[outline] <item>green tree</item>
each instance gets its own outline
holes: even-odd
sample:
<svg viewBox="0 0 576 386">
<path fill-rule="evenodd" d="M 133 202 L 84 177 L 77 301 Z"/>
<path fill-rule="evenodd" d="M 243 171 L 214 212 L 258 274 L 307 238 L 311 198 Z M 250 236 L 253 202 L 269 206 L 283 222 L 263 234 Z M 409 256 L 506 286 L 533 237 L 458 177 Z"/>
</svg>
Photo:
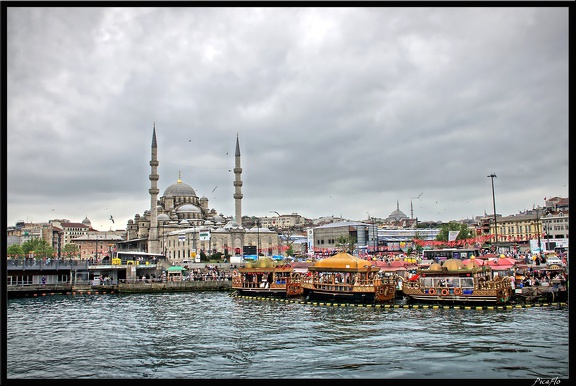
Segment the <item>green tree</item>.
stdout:
<svg viewBox="0 0 576 386">
<path fill-rule="evenodd" d="M 23 258 L 25 255 L 24 251 L 21 245 L 17 244 L 12 244 L 14 245 L 10 245 L 7 249 L 7 254 L 9 257 L 16 258 Z"/>
<path fill-rule="evenodd" d="M 455 222 L 449 222 L 449 223 L 441 225 L 440 230 L 436 238 L 436 241 L 448 241 L 450 231 L 459 231 L 458 235 L 455 240 L 460 240 L 467 239 L 472 237 L 471 231 L 467 225 Z"/>
<path fill-rule="evenodd" d="M 356 238 L 350 235 L 342 235 L 337 238 L 335 242 L 335 246 L 342 251 L 349 252 L 347 253 L 352 253 L 354 250 L 356 242 Z"/>
<path fill-rule="evenodd" d="M 53 249 L 45 240 L 38 238 L 34 238 L 27 241 L 22 244 L 22 249 L 27 256 L 33 250 L 35 257 L 51 257 L 54 253 Z"/>
<path fill-rule="evenodd" d="M 62 250 L 63 255 L 70 258 L 74 257 L 78 257 L 79 251 L 79 246 L 75 244 L 72 244 L 68 243 L 70 244 L 65 244 Z"/>
</svg>

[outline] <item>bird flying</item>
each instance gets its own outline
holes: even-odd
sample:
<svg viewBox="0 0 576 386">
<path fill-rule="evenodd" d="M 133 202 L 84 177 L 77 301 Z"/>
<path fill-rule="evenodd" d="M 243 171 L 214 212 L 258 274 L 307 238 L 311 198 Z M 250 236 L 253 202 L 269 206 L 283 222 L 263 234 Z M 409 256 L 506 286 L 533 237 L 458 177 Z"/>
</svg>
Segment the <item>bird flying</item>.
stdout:
<svg viewBox="0 0 576 386">
<path fill-rule="evenodd" d="M 110 219 L 112 222 L 113 224 L 114 222 L 114 220 L 112 215 L 110 215 Z"/>
</svg>

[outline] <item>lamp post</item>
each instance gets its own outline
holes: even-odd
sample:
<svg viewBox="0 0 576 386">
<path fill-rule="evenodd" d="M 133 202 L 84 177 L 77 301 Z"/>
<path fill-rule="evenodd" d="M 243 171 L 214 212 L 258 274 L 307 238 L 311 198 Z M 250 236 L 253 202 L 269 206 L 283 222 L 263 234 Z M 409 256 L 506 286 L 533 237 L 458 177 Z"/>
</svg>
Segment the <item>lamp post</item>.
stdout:
<svg viewBox="0 0 576 386">
<path fill-rule="evenodd" d="M 257 226 L 257 258 L 259 258 L 260 254 L 260 241 L 259 232 L 260 226 L 260 222 L 259 218 L 256 222 Z"/>
<path fill-rule="evenodd" d="M 279 254 L 280 255 L 282 255 L 282 237 L 280 237 Z M 279 222 L 280 216 L 279 212 L 275 211 L 270 211 L 270 213 L 276 213 L 278 216 L 278 222 Z M 276 227 L 276 230 L 278 234 L 278 228 L 279 223 L 278 223 Z"/>
<path fill-rule="evenodd" d="M 496 207 L 495 203 L 494 182 L 494 178 L 497 177 L 494 173 L 491 174 L 486 177 L 491 178 L 492 193 L 493 209 L 494 223 L 495 241 L 495 245 L 496 249 L 495 252 L 498 253 L 498 237 L 497 228 Z"/>
<path fill-rule="evenodd" d="M 165 228 L 166 222 L 170 220 L 169 216 L 163 213 L 157 216 L 158 223 L 162 225 L 162 243 L 161 248 L 163 256 L 167 259 L 166 252 L 166 241 Z"/>
<path fill-rule="evenodd" d="M 538 240 L 538 244 L 539 254 L 542 255 L 541 237 L 540 222 L 540 217 L 539 213 L 540 211 L 540 207 L 539 205 L 536 209 L 536 227 Z"/>
</svg>

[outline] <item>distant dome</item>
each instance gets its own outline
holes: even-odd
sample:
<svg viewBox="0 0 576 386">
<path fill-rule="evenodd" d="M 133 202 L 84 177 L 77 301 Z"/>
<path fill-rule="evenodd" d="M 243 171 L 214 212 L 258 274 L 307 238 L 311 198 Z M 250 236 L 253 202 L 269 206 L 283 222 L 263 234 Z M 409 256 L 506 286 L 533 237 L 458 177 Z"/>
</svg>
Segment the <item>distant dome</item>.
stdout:
<svg viewBox="0 0 576 386">
<path fill-rule="evenodd" d="M 82 222 L 82 224 L 89 226 L 91 225 L 91 221 L 86 217 Z"/>
<path fill-rule="evenodd" d="M 183 183 L 179 178 L 177 183 L 171 185 L 165 190 L 164 195 L 166 197 L 196 197 L 196 194 L 193 188 L 187 184 Z"/>
<path fill-rule="evenodd" d="M 175 211 L 178 213 L 200 213 L 201 211 L 199 208 L 194 205 L 190 204 L 186 204 L 181 206 Z"/>
<path fill-rule="evenodd" d="M 397 201 L 397 209 L 390 213 L 390 214 L 388 217 L 389 220 L 393 220 L 398 221 L 406 219 L 409 219 L 407 215 L 399 209 L 399 204 Z"/>
</svg>

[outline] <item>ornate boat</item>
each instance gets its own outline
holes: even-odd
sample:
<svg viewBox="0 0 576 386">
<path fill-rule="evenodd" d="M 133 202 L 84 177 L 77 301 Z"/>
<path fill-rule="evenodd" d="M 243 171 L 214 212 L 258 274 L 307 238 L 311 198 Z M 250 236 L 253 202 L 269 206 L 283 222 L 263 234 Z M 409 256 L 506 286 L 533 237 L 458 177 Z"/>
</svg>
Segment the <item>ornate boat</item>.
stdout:
<svg viewBox="0 0 576 386">
<path fill-rule="evenodd" d="M 380 273 L 380 268 L 372 265 L 370 261 L 359 258 L 345 252 L 340 252 L 333 256 L 322 259 L 308 267 L 308 274 L 302 278 L 303 295 L 309 299 L 323 299 L 338 300 L 348 302 L 373 303 L 393 302 L 396 294 L 396 278 L 391 276 L 385 276 Z"/>
<path fill-rule="evenodd" d="M 433 263 L 427 268 L 419 267 L 414 276 L 403 282 L 402 291 L 410 301 L 431 303 L 478 304 L 484 304 L 493 305 L 510 303 L 513 291 L 510 279 L 504 276 L 492 276 L 492 269 L 486 265 L 480 265 L 477 261 L 472 260 L 465 264 L 459 259 L 448 259 L 443 264 Z"/>
<path fill-rule="evenodd" d="M 232 274 L 232 287 L 237 293 L 245 295 L 262 295 L 286 297 L 301 296 L 303 291 L 300 282 L 299 277 L 301 273 L 295 272 L 289 264 L 280 264 L 268 257 L 262 257 L 253 262 L 247 262 L 245 267 L 234 270 Z"/>
</svg>

